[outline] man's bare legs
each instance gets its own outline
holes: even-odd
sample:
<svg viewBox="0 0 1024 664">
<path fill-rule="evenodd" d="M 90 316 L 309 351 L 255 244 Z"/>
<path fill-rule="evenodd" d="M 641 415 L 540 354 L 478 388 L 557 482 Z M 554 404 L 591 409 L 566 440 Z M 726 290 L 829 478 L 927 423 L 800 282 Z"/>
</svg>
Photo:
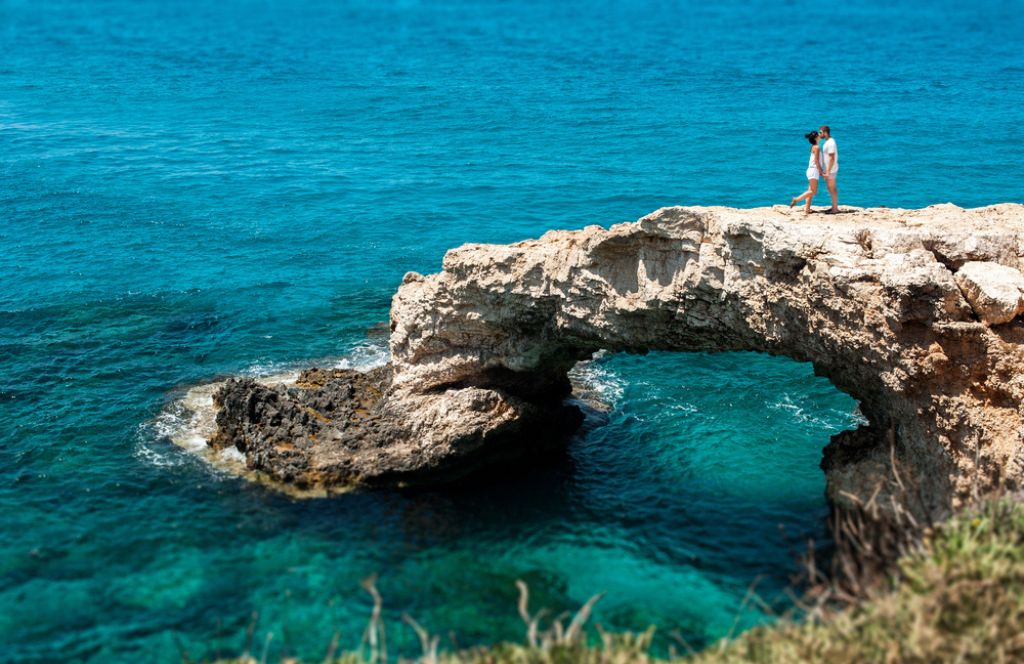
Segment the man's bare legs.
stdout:
<svg viewBox="0 0 1024 664">
<path fill-rule="evenodd" d="M 832 206 L 830 212 L 835 213 L 839 211 L 838 204 L 837 181 L 837 176 L 834 175 L 829 177 L 825 177 L 827 188 L 831 197 Z"/>
</svg>

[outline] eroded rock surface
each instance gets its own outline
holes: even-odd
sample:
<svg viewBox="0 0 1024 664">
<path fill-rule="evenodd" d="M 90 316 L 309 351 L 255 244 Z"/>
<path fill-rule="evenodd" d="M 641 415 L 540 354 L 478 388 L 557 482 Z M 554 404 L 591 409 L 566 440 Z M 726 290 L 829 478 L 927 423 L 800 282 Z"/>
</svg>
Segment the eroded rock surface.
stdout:
<svg viewBox="0 0 1024 664">
<path fill-rule="evenodd" d="M 400 400 L 388 393 L 391 383 L 391 365 L 365 371 L 313 368 L 302 372 L 294 384 L 267 384 L 251 379 L 230 379 L 214 395 L 217 430 L 207 443 L 218 450 L 231 445 L 245 455 L 247 468 L 264 473 L 267 478 L 303 489 L 385 484 L 402 486 L 446 481 L 505 459 L 518 459 L 530 453 L 542 453 L 576 429 L 583 417 L 578 409 L 557 399 L 533 403 L 501 390 L 466 387 L 439 398 L 433 394 L 404 394 Z"/>
<path fill-rule="evenodd" d="M 392 447 L 388 427 L 382 424 L 380 413 L 381 397 L 390 383 L 390 367 L 383 367 L 366 373 L 350 370 L 313 368 L 302 372 L 294 385 L 267 385 L 252 379 L 231 379 L 214 396 L 218 429 L 208 443 L 215 448 L 233 446 L 246 455 L 248 467 L 264 471 L 273 479 L 305 487 L 316 485 L 344 485 L 367 464 L 384 471 L 389 461 L 386 451 Z"/>
<path fill-rule="evenodd" d="M 987 323 L 998 324 L 1009 322 L 1024 311 L 1024 275 L 1016 268 L 992 262 L 973 261 L 963 265 L 956 273 L 956 281 L 968 302 L 982 321 Z"/>
<path fill-rule="evenodd" d="M 1019 278 L 1024 254 L 1024 206 L 1008 204 L 970 210 L 944 205 L 918 210 L 869 209 L 834 216 L 793 214 L 787 209 L 665 208 L 632 223 L 547 233 L 542 238 L 509 245 L 468 245 L 449 251 L 438 275 L 408 274 L 394 297 L 391 315 L 392 378 L 380 383 L 381 397 L 366 409 L 380 428 L 372 436 L 365 425 L 335 424 L 327 436 L 318 417 L 303 418 L 303 406 L 321 398 L 331 381 L 316 389 L 267 393 L 236 383 L 238 406 L 225 393 L 225 431 L 235 431 L 252 464 L 265 463 L 248 440 L 261 438 L 251 402 L 288 403 L 288 435 L 323 470 L 281 473 L 314 481 L 392 481 L 465 468 L 491 456 L 522 452 L 537 434 L 576 423 L 561 402 L 571 389 L 566 372 L 596 351 L 759 351 L 812 362 L 816 371 L 859 400 L 868 425 L 832 438 L 823 462 L 832 500 L 868 499 L 895 460 L 905 480 L 919 487 L 929 510 L 941 512 L 975 488 L 1020 484 L 1024 474 L 1022 427 L 1024 327 L 1006 284 Z M 334 423 L 345 408 L 337 403 L 333 410 L 310 407 Z M 302 438 L 307 425 L 317 438 Z"/>
</svg>

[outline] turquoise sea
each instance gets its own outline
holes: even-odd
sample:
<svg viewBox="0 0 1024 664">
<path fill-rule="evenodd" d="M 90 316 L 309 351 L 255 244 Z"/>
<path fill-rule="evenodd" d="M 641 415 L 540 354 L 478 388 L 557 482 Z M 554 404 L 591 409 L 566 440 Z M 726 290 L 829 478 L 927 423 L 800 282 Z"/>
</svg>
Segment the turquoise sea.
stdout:
<svg viewBox="0 0 1024 664">
<path fill-rule="evenodd" d="M 744 599 L 750 585 L 777 611 L 788 606 L 782 592 L 808 539 L 827 540 L 820 451 L 833 433 L 857 424 L 856 404 L 803 364 L 750 354 L 609 356 L 581 369 L 581 380 L 610 406 L 555 459 L 496 480 L 416 493 L 383 491 L 300 501 L 219 472 L 170 440 L 189 431 L 183 395 L 191 388 L 234 374 L 268 375 L 315 363 L 365 366 L 385 360 L 384 342 L 367 330 L 387 318 L 390 296 L 406 271 L 435 272 L 446 249 L 470 241 L 508 242 L 558 228 L 621 222 L 671 204 L 771 205 L 803 191 L 807 130 L 831 123 L 841 154 L 841 203 L 911 207 L 949 201 L 965 206 L 1024 200 L 1024 12 L 1019 1 L 702 2 L 578 0 L 542 1 L 0 0 L 0 661 L 172 662 L 240 652 L 251 626 L 257 655 L 271 632 L 270 652 L 320 659 L 337 631 L 342 648 L 357 646 L 370 606 L 359 580 L 376 571 L 394 646 L 415 654 L 413 633 L 397 621 L 406 610 L 430 630 L 465 645 L 521 638 L 514 581 L 528 581 L 535 606 L 568 611 L 604 590 L 594 620 L 613 630 L 658 625 L 662 650 L 676 632 L 696 647 L 767 618 L 765 609 Z"/>
</svg>

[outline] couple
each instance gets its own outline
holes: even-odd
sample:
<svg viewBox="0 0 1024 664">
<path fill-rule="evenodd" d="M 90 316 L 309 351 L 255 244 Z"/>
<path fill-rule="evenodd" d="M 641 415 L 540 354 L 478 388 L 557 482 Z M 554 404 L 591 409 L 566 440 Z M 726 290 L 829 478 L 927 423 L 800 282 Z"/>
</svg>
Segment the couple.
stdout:
<svg viewBox="0 0 1024 664">
<path fill-rule="evenodd" d="M 824 177 L 831 197 L 832 206 L 825 214 L 834 214 L 839 212 L 836 180 L 839 166 L 837 148 L 835 139 L 831 137 L 829 125 L 822 125 L 819 130 L 811 132 L 805 135 L 811 145 L 809 162 L 806 174 L 809 183 L 808 190 L 799 196 L 791 199 L 791 208 L 799 201 L 805 201 L 805 213 L 811 213 L 811 203 L 818 190 L 819 177 Z"/>
</svg>

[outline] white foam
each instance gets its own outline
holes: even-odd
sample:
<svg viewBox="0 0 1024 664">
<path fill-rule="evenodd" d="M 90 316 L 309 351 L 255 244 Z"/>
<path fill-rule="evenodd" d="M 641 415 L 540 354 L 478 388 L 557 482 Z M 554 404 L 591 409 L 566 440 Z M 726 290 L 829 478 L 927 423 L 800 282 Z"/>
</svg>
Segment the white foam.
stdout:
<svg viewBox="0 0 1024 664">
<path fill-rule="evenodd" d="M 864 424 L 868 422 L 862 415 L 858 404 L 852 412 L 847 412 L 834 410 L 830 411 L 835 417 L 827 419 L 809 414 L 804 407 L 795 402 L 789 394 L 783 394 L 779 400 L 768 405 L 772 409 L 788 412 L 796 421 L 824 429 L 835 430 Z M 835 420 L 845 420 L 840 423 Z"/>
<path fill-rule="evenodd" d="M 599 357 L 594 360 L 579 363 L 569 372 L 569 376 L 583 400 L 596 400 L 601 405 L 607 408 L 613 408 L 621 402 L 625 392 L 625 381 L 618 374 L 604 366 Z"/>
<path fill-rule="evenodd" d="M 698 408 L 692 404 L 685 402 L 676 402 L 669 405 L 669 409 L 684 414 L 695 414 L 699 412 Z"/>
<path fill-rule="evenodd" d="M 335 368 L 348 369 L 353 369 L 361 371 L 366 371 L 386 364 L 390 359 L 389 349 L 385 343 L 374 341 L 367 341 L 353 347 L 349 352 L 334 365 Z"/>
<path fill-rule="evenodd" d="M 268 385 L 282 383 L 289 384 L 295 382 L 301 370 L 290 363 L 259 363 L 248 366 L 240 375 L 251 378 Z"/>
<path fill-rule="evenodd" d="M 220 451 L 219 455 L 221 459 L 227 462 L 245 463 L 245 456 L 236 448 L 232 447 L 228 447 Z"/>
<path fill-rule="evenodd" d="M 180 465 L 181 461 L 180 457 L 167 451 L 160 451 L 153 447 L 140 442 L 135 449 L 135 456 L 146 463 L 157 467 L 166 468 L 174 467 Z"/>
</svg>

